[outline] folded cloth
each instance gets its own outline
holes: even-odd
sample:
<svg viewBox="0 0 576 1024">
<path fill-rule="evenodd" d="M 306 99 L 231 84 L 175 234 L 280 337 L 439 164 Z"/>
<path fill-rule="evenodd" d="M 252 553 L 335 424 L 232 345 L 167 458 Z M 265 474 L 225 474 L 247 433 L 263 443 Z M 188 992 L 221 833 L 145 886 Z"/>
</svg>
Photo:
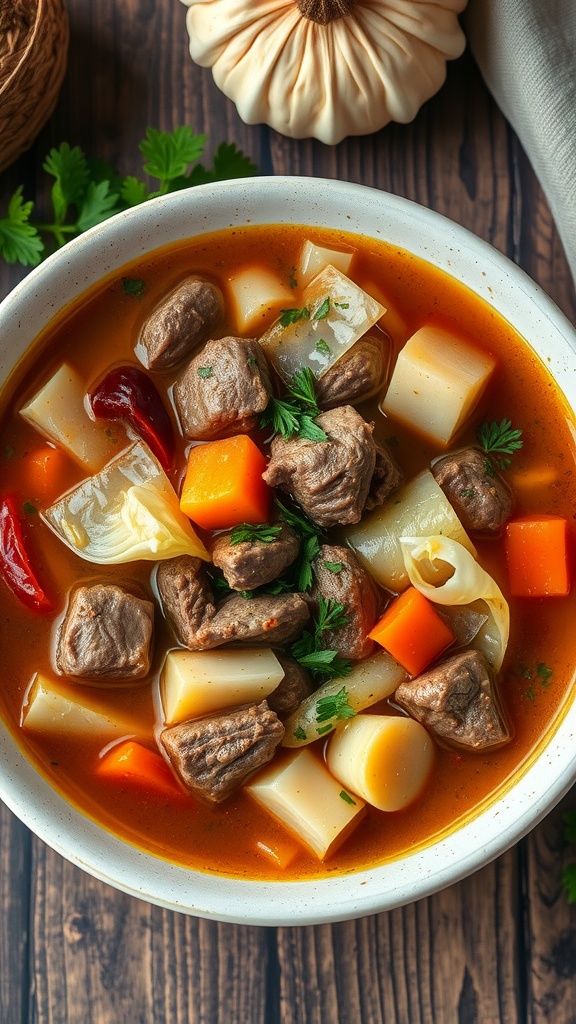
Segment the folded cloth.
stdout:
<svg viewBox="0 0 576 1024">
<path fill-rule="evenodd" d="M 546 195 L 560 235 L 573 276 L 576 280 L 576 0 L 470 0 L 465 25 L 469 44 L 487 85 L 502 111 L 518 135 Z"/>
</svg>

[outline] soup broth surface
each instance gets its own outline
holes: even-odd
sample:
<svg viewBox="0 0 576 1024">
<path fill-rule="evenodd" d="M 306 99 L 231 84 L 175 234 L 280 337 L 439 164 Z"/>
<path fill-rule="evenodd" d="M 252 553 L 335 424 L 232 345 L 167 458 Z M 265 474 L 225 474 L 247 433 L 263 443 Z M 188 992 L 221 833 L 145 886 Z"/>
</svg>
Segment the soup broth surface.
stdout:
<svg viewBox="0 0 576 1024">
<path fill-rule="evenodd" d="M 388 814 L 372 809 L 345 843 L 324 864 L 302 846 L 287 869 L 276 868 L 257 846 L 286 841 L 287 831 L 241 790 L 216 809 L 191 799 L 190 805 L 159 800 L 134 787 L 113 785 L 94 773 L 104 743 L 102 739 L 33 734 L 20 726 L 28 689 L 36 671 L 55 677 L 55 638 L 72 587 L 95 579 L 138 584 L 154 601 L 153 562 L 140 561 L 123 566 L 98 566 L 83 560 L 63 545 L 36 514 L 47 500 L 36 492 L 29 462 L 43 440 L 18 412 L 65 359 L 81 374 L 87 389 L 113 366 L 137 363 L 134 349 L 140 326 L 160 299 L 189 273 L 197 273 L 220 285 L 227 299 L 227 278 L 251 263 L 269 267 L 289 281 L 305 238 L 327 247 L 355 251 L 349 275 L 363 288 L 380 287 L 389 307 L 382 323 L 382 344 L 390 345 L 389 368 L 406 340 L 424 323 L 445 327 L 493 354 L 498 364 L 482 400 L 450 448 L 476 442 L 476 429 L 482 421 L 508 419 L 523 432 L 523 444 L 505 474 L 515 492 L 515 516 L 539 512 L 565 516 L 573 532 L 576 492 L 574 424 L 561 393 L 535 353 L 492 308 L 454 280 L 415 257 L 392 246 L 348 234 L 297 226 L 248 227 L 203 237 L 156 252 L 112 275 L 52 320 L 3 392 L 0 433 L 3 491 L 15 495 L 25 514 L 25 526 L 39 574 L 59 600 L 55 616 L 40 616 L 21 606 L 0 578 L 0 639 L 3 661 L 0 701 L 3 717 L 28 757 L 62 794 L 85 813 L 127 841 L 168 860 L 204 871 L 251 878 L 302 878 L 361 869 L 409 853 L 451 831 L 493 799 L 534 756 L 561 714 L 574 677 L 574 644 L 566 623 L 576 618 L 576 597 L 513 600 L 509 593 L 502 540 L 474 538 L 480 562 L 497 582 L 510 604 L 511 634 L 499 684 L 502 701 L 514 739 L 502 748 L 476 754 L 436 743 L 434 769 L 424 792 L 408 809 Z M 153 736 L 159 720 L 158 678 L 166 651 L 177 644 L 156 603 L 152 673 L 144 683 L 100 686 L 97 691 L 140 723 L 143 735 Z M 378 398 L 357 406 L 364 418 L 375 422 L 375 438 L 389 441 L 408 480 L 443 451 L 380 412 Z M 48 503 L 85 477 L 86 472 L 69 460 Z M 181 485 L 188 445 L 179 437 L 178 454 L 170 478 L 177 491 Z M 153 376 L 176 424 L 170 396 L 176 372 Z M 240 333 L 228 313 L 218 335 Z M 376 711 L 400 715 L 392 699 Z M 126 440 L 122 427 L 113 422 L 119 446 Z M 275 317 L 262 318 L 262 334 Z M 314 756 L 323 757 L 322 742 L 317 742 Z"/>
</svg>

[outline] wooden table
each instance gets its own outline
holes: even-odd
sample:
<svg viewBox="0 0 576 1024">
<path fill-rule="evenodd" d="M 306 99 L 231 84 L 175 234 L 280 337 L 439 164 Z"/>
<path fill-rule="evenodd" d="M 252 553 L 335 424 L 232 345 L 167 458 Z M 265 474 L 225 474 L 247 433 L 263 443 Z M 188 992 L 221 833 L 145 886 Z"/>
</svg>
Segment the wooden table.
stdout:
<svg viewBox="0 0 576 1024">
<path fill-rule="evenodd" d="M 382 1024 L 517 1024 L 572 1024 L 576 1019 L 576 908 L 567 907 L 561 888 L 561 869 L 571 856 L 563 844 L 560 806 L 526 839 L 481 872 L 435 896 L 394 912 L 332 926 L 262 929 L 202 921 L 149 906 L 96 881 L 55 854 L 26 830 L 5 808 L 0 814 L 0 1024 L 261 1024 Z M 0 177 L 0 211 L 16 185 L 22 182 L 32 199 L 42 187 L 41 163 L 49 148 L 65 139 L 115 163 L 126 174 L 140 171 L 137 145 L 148 125 L 168 130 L 183 122 L 207 133 L 210 153 L 221 140 L 233 141 L 253 157 L 263 173 L 308 174 L 361 182 L 411 198 L 462 223 L 519 263 L 576 323 L 576 296 L 548 206 L 519 144 L 490 97 L 469 54 L 451 65 L 446 85 L 409 126 L 391 126 L 375 135 L 328 148 L 314 141 L 290 141 L 263 127 L 247 127 L 214 85 L 210 73 L 194 66 L 188 58 L 184 8 L 175 0 L 68 0 L 72 36 L 68 73 L 56 112 L 33 148 Z M 24 272 L 0 264 L 0 295 L 7 293 Z M 576 807 L 576 791 L 564 803 Z"/>
</svg>

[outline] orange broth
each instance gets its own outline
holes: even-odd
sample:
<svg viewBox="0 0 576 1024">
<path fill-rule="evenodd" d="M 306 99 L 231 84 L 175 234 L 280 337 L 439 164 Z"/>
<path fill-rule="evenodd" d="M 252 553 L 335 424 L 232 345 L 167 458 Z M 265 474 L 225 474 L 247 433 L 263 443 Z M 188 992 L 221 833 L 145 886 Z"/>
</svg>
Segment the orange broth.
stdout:
<svg viewBox="0 0 576 1024">
<path fill-rule="evenodd" d="M 508 597 L 503 548 L 499 539 L 477 542 L 480 560 L 507 596 L 511 610 L 510 643 L 500 679 L 502 701 L 514 732 L 513 742 L 499 750 L 473 754 L 437 745 L 434 771 L 425 791 L 409 808 L 389 815 L 372 809 L 344 845 L 323 864 L 303 848 L 284 872 L 257 851 L 256 843 L 286 842 L 287 831 L 241 791 L 218 808 L 206 807 L 192 797 L 187 803 L 156 800 L 129 786 L 120 787 L 94 774 L 98 756 L 108 740 L 31 735 L 19 726 L 27 689 L 36 671 L 55 676 L 54 642 L 71 586 L 94 579 L 142 584 L 154 600 L 150 579 L 154 563 L 141 562 L 120 566 L 97 566 L 81 559 L 62 544 L 32 511 L 25 518 L 39 576 L 59 599 L 55 618 L 36 615 L 19 604 L 0 578 L 0 639 L 3 661 L 0 701 L 4 719 L 29 758 L 60 792 L 82 811 L 124 839 L 163 858 L 204 871 L 253 878 L 301 878 L 357 870 L 412 851 L 455 829 L 505 788 L 517 772 L 533 758 L 558 719 L 573 682 L 576 658 L 567 622 L 576 617 L 576 591 L 564 599 L 514 600 Z M 133 352 L 139 326 L 161 297 L 188 273 L 197 272 L 226 288 L 227 275 L 251 262 L 277 269 L 287 282 L 304 238 L 329 247 L 355 249 L 350 275 L 357 283 L 378 282 L 399 316 L 389 320 L 392 343 L 390 362 L 412 332 L 424 324 L 444 325 L 494 354 L 498 365 L 481 404 L 451 447 L 474 441 L 476 426 L 484 420 L 508 418 L 523 431 L 524 447 L 514 456 L 508 479 L 531 469 L 555 473 L 554 482 L 518 492 L 515 511 L 556 513 L 567 518 L 573 545 L 576 480 L 572 417 L 562 396 L 538 356 L 492 308 L 454 280 L 415 257 L 389 245 L 343 233 L 294 226 L 250 227 L 219 233 L 157 251 L 102 281 L 50 323 L 3 392 L 0 428 L 0 454 L 4 492 L 14 492 L 21 504 L 48 504 L 85 475 L 69 459 L 49 498 L 40 500 L 24 470 L 28 454 L 42 445 L 43 440 L 17 413 L 65 358 L 84 376 L 87 389 L 113 365 L 137 362 Z M 157 607 L 152 674 L 146 683 L 98 686 L 116 708 L 133 715 L 152 739 L 158 707 L 158 677 L 166 650 L 177 645 Z M 362 415 L 376 421 L 375 437 L 395 439 L 394 452 L 408 479 L 440 452 L 415 434 L 384 418 L 375 402 L 358 405 Z M 168 394 L 177 371 L 152 375 L 173 416 Z M 180 437 L 179 455 L 170 479 L 178 490 L 185 462 L 185 445 Z M 144 295 L 126 294 L 123 277 L 145 282 Z M 536 668 L 542 662 L 553 672 L 543 685 Z M 235 333 L 235 324 L 229 320 L 219 334 Z M 112 423 L 121 448 L 123 429 Z M 407 327 L 400 337 L 396 326 L 400 317 Z M 378 710 L 397 713 L 392 703 Z M 273 318 L 262 320 L 262 333 Z"/>
</svg>

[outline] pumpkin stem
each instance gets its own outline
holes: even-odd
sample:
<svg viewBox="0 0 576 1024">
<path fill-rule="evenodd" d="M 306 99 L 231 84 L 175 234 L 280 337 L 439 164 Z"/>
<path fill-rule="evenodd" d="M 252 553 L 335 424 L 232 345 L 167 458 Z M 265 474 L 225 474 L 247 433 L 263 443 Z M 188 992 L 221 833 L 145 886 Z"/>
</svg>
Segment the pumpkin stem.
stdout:
<svg viewBox="0 0 576 1024">
<path fill-rule="evenodd" d="M 312 21 L 325 25 L 332 21 L 349 14 L 356 4 L 356 0 L 296 0 L 296 3 L 302 15 Z"/>
</svg>

